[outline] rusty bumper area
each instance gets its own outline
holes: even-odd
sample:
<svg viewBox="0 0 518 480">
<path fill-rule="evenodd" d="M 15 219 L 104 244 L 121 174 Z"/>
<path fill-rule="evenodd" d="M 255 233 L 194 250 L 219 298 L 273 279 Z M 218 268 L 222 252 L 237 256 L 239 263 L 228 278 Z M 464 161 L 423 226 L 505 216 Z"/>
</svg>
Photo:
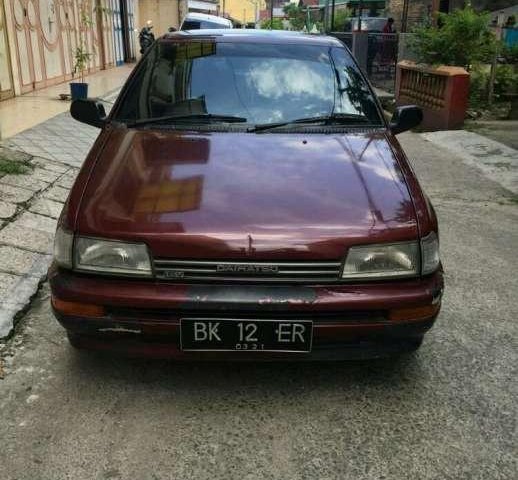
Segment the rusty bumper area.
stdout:
<svg viewBox="0 0 518 480">
<path fill-rule="evenodd" d="M 57 319 L 67 330 L 75 346 L 162 358 L 195 359 L 299 359 L 369 358 L 407 349 L 415 345 L 433 324 L 439 311 L 443 285 L 442 272 L 424 279 L 356 285 L 296 286 L 228 285 L 188 285 L 82 275 L 52 269 L 50 275 L 54 311 Z M 180 319 L 199 316 L 216 318 L 295 319 L 310 319 L 314 321 L 312 354 L 255 354 L 242 352 L 222 353 L 189 353 L 181 351 L 179 339 Z"/>
</svg>

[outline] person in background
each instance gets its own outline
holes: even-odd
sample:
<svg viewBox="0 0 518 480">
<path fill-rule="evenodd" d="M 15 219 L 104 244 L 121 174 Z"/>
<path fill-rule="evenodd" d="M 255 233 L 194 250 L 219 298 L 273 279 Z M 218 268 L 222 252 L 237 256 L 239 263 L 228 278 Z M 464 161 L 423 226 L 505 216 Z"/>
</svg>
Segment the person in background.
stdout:
<svg viewBox="0 0 518 480">
<path fill-rule="evenodd" d="M 394 27 L 394 19 L 391 17 L 387 19 L 387 22 L 386 22 L 382 32 L 385 34 L 389 34 L 396 33 L 396 31 Z"/>
<path fill-rule="evenodd" d="M 396 50 L 397 40 L 395 37 L 396 30 L 394 27 L 394 19 L 390 17 L 383 28 L 383 34 L 381 50 L 381 63 L 385 64 L 389 64 L 395 62 L 396 56 Z"/>
</svg>

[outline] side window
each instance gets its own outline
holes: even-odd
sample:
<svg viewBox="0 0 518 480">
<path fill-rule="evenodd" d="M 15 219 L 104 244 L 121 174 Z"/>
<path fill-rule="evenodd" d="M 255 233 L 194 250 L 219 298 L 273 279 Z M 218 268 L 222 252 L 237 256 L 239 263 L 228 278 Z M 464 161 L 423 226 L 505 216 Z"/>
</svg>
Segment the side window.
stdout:
<svg viewBox="0 0 518 480">
<path fill-rule="evenodd" d="M 185 20 L 182 26 L 182 30 L 197 30 L 201 28 L 201 22 L 197 21 L 189 20 L 186 21 Z"/>
<path fill-rule="evenodd" d="M 342 113 L 356 113 L 363 114 L 369 118 L 374 124 L 382 124 L 376 103 L 368 85 L 348 52 L 343 48 L 331 48 L 331 54 L 336 70 L 338 83 L 339 81 L 335 111 Z"/>
<path fill-rule="evenodd" d="M 149 85 L 149 78 L 151 74 L 153 63 L 156 57 L 157 47 L 155 46 L 140 62 L 136 68 L 135 75 L 132 80 L 122 92 L 123 97 L 120 105 L 115 113 L 115 118 L 119 120 L 135 120 L 146 114 L 147 110 L 146 103 L 147 93 L 147 89 L 146 85 Z"/>
</svg>

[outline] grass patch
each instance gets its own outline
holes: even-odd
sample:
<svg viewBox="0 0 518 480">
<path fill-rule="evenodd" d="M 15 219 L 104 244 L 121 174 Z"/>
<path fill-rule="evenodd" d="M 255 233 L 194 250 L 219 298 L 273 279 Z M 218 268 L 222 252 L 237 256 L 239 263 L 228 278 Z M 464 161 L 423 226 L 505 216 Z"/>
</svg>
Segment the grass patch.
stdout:
<svg viewBox="0 0 518 480">
<path fill-rule="evenodd" d="M 16 175 L 28 173 L 31 169 L 31 165 L 29 163 L 11 160 L 7 158 L 0 156 L 0 175 L 7 174 L 12 174 Z"/>
<path fill-rule="evenodd" d="M 510 196 L 503 197 L 506 199 L 498 202 L 500 205 L 518 205 L 518 195 L 513 194 Z"/>
</svg>

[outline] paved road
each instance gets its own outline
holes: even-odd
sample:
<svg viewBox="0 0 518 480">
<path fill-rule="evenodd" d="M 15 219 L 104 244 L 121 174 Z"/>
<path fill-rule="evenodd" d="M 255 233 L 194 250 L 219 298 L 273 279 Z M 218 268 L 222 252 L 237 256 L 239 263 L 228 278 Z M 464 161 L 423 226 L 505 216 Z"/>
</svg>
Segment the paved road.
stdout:
<svg viewBox="0 0 518 480">
<path fill-rule="evenodd" d="M 20 325 L 17 334 L 4 351 L 5 377 L 0 383 L 0 478 L 5 479 L 278 479 L 485 479 L 517 479 L 517 301 L 518 285 L 516 247 L 518 243 L 518 205 L 502 189 L 445 152 L 441 153 L 412 133 L 401 136 L 424 185 L 435 201 L 442 227 L 442 245 L 447 281 L 444 309 L 437 324 L 417 354 L 395 361 L 306 365 L 257 365 L 207 364 L 183 365 L 78 354 L 67 345 L 62 331 L 50 315 L 46 285 Z"/>
</svg>

